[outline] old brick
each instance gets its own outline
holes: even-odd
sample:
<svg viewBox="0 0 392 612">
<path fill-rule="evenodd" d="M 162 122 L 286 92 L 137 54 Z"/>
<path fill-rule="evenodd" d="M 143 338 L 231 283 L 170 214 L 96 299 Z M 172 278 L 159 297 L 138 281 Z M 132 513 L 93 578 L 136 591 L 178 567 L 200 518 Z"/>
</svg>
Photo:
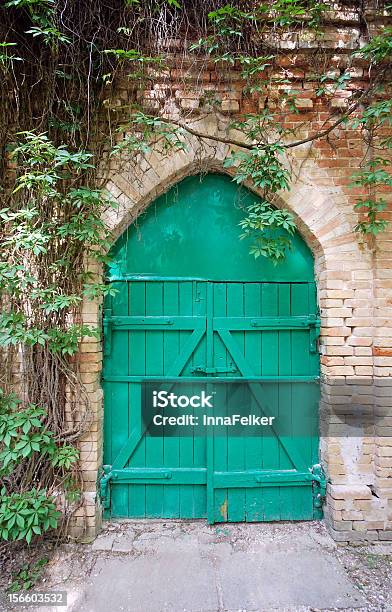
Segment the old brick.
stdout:
<svg viewBox="0 0 392 612">
<path fill-rule="evenodd" d="M 372 345 L 372 338 L 370 337 L 362 337 L 364 338 L 358 337 L 352 337 L 348 338 L 347 343 L 352 346 L 367 346 L 367 347 Z"/>
<path fill-rule="evenodd" d="M 368 513 L 371 509 L 372 504 L 372 500 L 362 500 L 354 499 L 352 503 L 353 507 L 353 509 L 363 512 Z"/>
<path fill-rule="evenodd" d="M 330 497 L 328 500 L 328 505 L 331 509 L 336 510 L 343 510 L 346 508 L 346 504 L 345 500 L 337 500 Z"/>
<path fill-rule="evenodd" d="M 101 351 L 101 343 L 99 342 L 95 342 L 83 341 L 80 346 L 80 352 L 83 353 L 97 353 Z"/>
<path fill-rule="evenodd" d="M 349 356 L 344 358 L 344 363 L 348 365 L 359 366 L 368 366 L 373 364 L 373 359 L 370 355 L 370 357 L 366 356 Z"/>
<path fill-rule="evenodd" d="M 373 349 L 373 355 L 377 356 L 386 357 L 392 357 L 392 348 L 384 348 L 376 346 L 374 346 Z"/>
<path fill-rule="evenodd" d="M 322 314 L 321 317 L 321 321 L 323 326 L 326 327 L 343 327 L 344 323 L 344 322 L 343 318 L 337 318 L 329 317 L 329 314 L 326 316 Z"/>
<path fill-rule="evenodd" d="M 383 356 L 381 357 L 374 357 L 374 365 L 379 366 L 388 366 L 388 367 L 392 366 L 392 357 L 389 357 Z"/>
<path fill-rule="evenodd" d="M 354 354 L 354 348 L 349 346 L 327 346 L 323 348 L 323 350 L 327 356 L 349 356 Z"/>
<path fill-rule="evenodd" d="M 324 336 L 320 338 L 320 345 L 323 346 L 333 347 L 338 346 L 342 346 L 346 343 L 344 337 L 328 337 Z"/>
<path fill-rule="evenodd" d="M 351 327 L 339 326 L 337 327 L 322 327 L 320 332 L 323 337 L 323 335 L 330 336 L 343 336 L 341 337 L 349 336 L 351 333 Z"/>
<path fill-rule="evenodd" d="M 329 366 L 342 365 L 344 365 L 344 361 L 343 357 L 325 356 L 321 356 L 320 360 L 321 364 Z"/>
<path fill-rule="evenodd" d="M 382 521 L 374 521 L 365 520 L 361 521 L 354 521 L 353 524 L 353 529 L 356 531 L 361 531 L 376 530 L 383 529 L 384 527 L 384 522 Z"/>
<path fill-rule="evenodd" d="M 367 356 L 372 355 L 372 348 L 370 347 L 355 347 L 354 351 L 354 355 L 357 356 Z"/>
<path fill-rule="evenodd" d="M 337 375 L 350 376 L 354 375 L 354 368 L 351 366 L 344 365 L 342 366 L 333 366 L 329 367 L 329 373 L 332 375 Z"/>
<path fill-rule="evenodd" d="M 294 103 L 296 108 L 301 111 L 307 111 L 312 110 L 314 105 L 312 100 L 308 98 L 305 98 L 297 97 Z"/>
<path fill-rule="evenodd" d="M 96 373 L 101 372 L 102 366 L 101 362 L 96 363 L 92 362 L 81 362 L 79 368 L 80 372 L 88 373 L 92 373 L 94 372 Z"/>
<path fill-rule="evenodd" d="M 369 366 L 355 366 L 355 374 L 361 376 L 372 376 L 374 372 L 373 371 L 373 367 Z"/>
<path fill-rule="evenodd" d="M 329 317 L 343 317 L 343 318 L 347 317 L 351 317 L 352 313 L 352 309 L 350 308 L 346 308 L 340 307 L 342 308 L 329 308 L 325 311 L 327 312 Z M 346 324 L 348 324 L 347 321 Z"/>
<path fill-rule="evenodd" d="M 332 498 L 337 499 L 350 500 L 363 500 L 372 499 L 372 494 L 370 489 L 365 485 L 328 485 L 328 491 Z"/>
<path fill-rule="evenodd" d="M 361 521 L 364 519 L 364 514 L 362 511 L 358 510 L 350 510 L 346 511 L 342 511 L 342 519 L 346 521 L 346 520 Z"/>
<path fill-rule="evenodd" d="M 98 372 L 92 372 L 94 373 L 88 372 L 81 372 L 80 377 L 82 382 L 86 384 L 91 383 L 96 383 L 99 379 Z"/>
</svg>

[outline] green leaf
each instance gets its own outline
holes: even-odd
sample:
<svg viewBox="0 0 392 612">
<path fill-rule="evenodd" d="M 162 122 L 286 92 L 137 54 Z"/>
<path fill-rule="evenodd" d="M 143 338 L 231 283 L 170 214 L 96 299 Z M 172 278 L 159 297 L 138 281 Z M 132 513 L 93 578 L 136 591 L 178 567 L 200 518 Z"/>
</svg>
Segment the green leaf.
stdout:
<svg viewBox="0 0 392 612">
<path fill-rule="evenodd" d="M 21 515 L 17 514 L 16 517 L 16 522 L 19 528 L 24 528 L 25 523 L 24 519 Z"/>
</svg>

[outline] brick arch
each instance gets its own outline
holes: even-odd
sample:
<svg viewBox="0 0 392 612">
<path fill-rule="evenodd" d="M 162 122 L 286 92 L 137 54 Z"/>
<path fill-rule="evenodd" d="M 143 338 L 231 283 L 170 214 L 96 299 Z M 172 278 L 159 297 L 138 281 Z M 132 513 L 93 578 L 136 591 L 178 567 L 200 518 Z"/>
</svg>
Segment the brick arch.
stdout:
<svg viewBox="0 0 392 612">
<path fill-rule="evenodd" d="M 299 231 L 314 254 L 316 275 L 321 286 L 326 279 L 347 281 L 352 267 L 351 263 L 361 261 L 362 269 L 371 269 L 370 257 L 360 249 L 352 228 L 355 220 L 351 205 L 340 187 L 335 185 L 327 170 L 319 168 L 316 160 L 311 157 L 310 146 L 305 145 L 293 150 L 287 163 L 291 165 L 293 178 L 290 191 L 277 194 L 273 199 L 275 206 L 287 208 L 294 214 Z M 110 179 L 107 184 L 107 189 L 116 200 L 118 205 L 117 209 L 108 209 L 104 215 L 104 222 L 110 228 L 114 241 L 148 205 L 186 176 L 207 172 L 218 172 L 232 175 L 234 171 L 223 168 L 224 161 L 234 148 L 216 141 L 205 140 L 202 145 L 197 138 L 188 135 L 184 137 L 187 149 L 164 154 L 159 149 L 155 149 L 137 165 L 124 162 L 117 168 L 109 169 Z M 227 131 L 222 131 L 218 123 L 206 118 L 196 122 L 192 126 L 202 132 L 214 135 L 227 135 Z M 245 183 L 246 187 L 258 195 L 263 194 L 250 183 Z M 239 140 L 242 136 L 237 132 L 232 136 Z"/>
<path fill-rule="evenodd" d="M 326 169 L 321 169 L 306 146 L 295 150 L 287 163 L 291 163 L 294 178 L 289 192 L 280 193 L 273 201 L 276 206 L 288 208 L 295 216 L 299 230 L 314 254 L 321 315 L 321 347 L 322 391 L 321 414 L 328 415 L 335 404 L 337 392 L 340 404 L 353 396 L 353 382 L 364 384 L 364 393 L 370 393 L 373 368 L 372 357 L 357 357 L 371 353 L 370 322 L 366 323 L 366 313 L 373 300 L 374 288 L 371 254 L 361 250 L 352 230 L 355 220 L 350 202 L 340 186 L 336 185 Z M 177 151 L 165 156 L 160 150 L 153 150 L 149 156 L 136 165 L 124 160 L 106 168 L 110 179 L 107 183 L 107 189 L 117 201 L 119 207 L 106 210 L 102 218 L 110 230 L 114 241 L 150 203 L 186 176 L 207 172 L 228 172 L 222 166 L 230 150 L 229 145 L 207 140 L 203 146 L 194 138 L 187 136 L 187 151 Z M 328 438 L 321 438 L 321 456 L 332 483 L 328 490 L 326 516 L 335 538 L 342 539 L 342 532 L 334 529 L 351 529 L 351 520 L 335 516 L 336 498 L 342 508 L 351 511 L 353 499 L 367 500 L 374 512 L 385 515 L 384 500 L 373 497 L 368 485 L 373 483 L 379 491 L 378 479 L 374 467 L 374 451 L 361 440 L 353 455 L 372 459 L 368 469 L 352 469 L 352 452 L 339 440 L 332 438 L 335 444 L 330 444 Z M 85 506 L 74 516 L 81 521 L 81 513 L 86 512 L 92 527 L 99 525 L 101 515 L 95 492 L 97 470 L 102 461 L 102 394 L 99 381 L 102 364 L 101 343 L 87 338 L 81 344 L 82 379 L 89 387 L 88 392 L 93 414 L 93 428 L 82 441 L 81 456 L 83 473 L 88 487 L 84 494 Z M 82 321 L 101 327 L 100 303 L 85 302 Z M 195 123 L 195 127 L 212 135 L 225 135 L 217 123 L 206 120 Z M 247 183 L 248 188 L 257 194 L 258 190 Z M 95 266 L 93 270 L 100 277 L 101 271 Z M 343 537 L 350 541 L 350 534 Z"/>
</svg>

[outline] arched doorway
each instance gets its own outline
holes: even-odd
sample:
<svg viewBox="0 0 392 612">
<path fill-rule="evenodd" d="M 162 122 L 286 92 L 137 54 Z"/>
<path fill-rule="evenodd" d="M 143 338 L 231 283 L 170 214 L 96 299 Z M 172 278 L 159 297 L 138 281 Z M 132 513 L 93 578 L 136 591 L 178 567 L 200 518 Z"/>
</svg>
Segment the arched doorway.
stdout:
<svg viewBox="0 0 392 612">
<path fill-rule="evenodd" d="M 207 518 L 210 522 L 233 521 L 301 520 L 320 517 L 323 480 L 318 465 L 318 435 L 313 426 L 318 420 L 318 387 L 319 361 L 316 344 L 318 323 L 312 254 L 299 235 L 294 237 L 292 248 L 283 264 L 275 266 L 267 260 L 255 260 L 249 253 L 249 244 L 239 240 L 239 222 L 244 215 L 243 208 L 258 198 L 246 189 L 239 189 L 227 176 L 211 174 L 186 178 L 155 202 L 114 244 L 108 277 L 118 292 L 106 299 L 104 317 L 104 360 L 103 381 L 105 402 L 104 449 L 104 475 L 101 485 L 107 517 Z M 225 426 L 207 433 L 192 427 L 186 431 L 161 429 L 152 433 L 142 408 L 147 388 L 185 389 L 184 384 L 218 394 L 222 407 L 222 397 L 236 397 L 232 389 L 240 390 L 240 403 L 245 403 L 244 392 L 255 411 L 266 412 L 285 424 L 258 432 Z M 305 421 L 312 422 L 312 427 L 302 427 Z"/>
</svg>

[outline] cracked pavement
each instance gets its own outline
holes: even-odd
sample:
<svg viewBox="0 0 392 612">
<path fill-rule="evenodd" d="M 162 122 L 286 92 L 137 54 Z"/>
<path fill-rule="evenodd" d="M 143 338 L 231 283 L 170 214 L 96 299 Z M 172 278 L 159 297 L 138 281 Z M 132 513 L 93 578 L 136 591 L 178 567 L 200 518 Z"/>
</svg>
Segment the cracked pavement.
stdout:
<svg viewBox="0 0 392 612">
<path fill-rule="evenodd" d="M 92 544 L 64 546 L 50 563 L 46 581 L 47 588 L 68 591 L 68 612 L 167 612 L 246 612 L 274 610 L 300 612 L 320 610 L 392 611 L 391 567 L 392 551 L 387 545 L 375 545 L 371 547 L 340 547 L 330 538 L 322 522 L 237 524 L 208 525 L 203 521 L 140 520 L 106 523 L 104 530 Z"/>
</svg>

